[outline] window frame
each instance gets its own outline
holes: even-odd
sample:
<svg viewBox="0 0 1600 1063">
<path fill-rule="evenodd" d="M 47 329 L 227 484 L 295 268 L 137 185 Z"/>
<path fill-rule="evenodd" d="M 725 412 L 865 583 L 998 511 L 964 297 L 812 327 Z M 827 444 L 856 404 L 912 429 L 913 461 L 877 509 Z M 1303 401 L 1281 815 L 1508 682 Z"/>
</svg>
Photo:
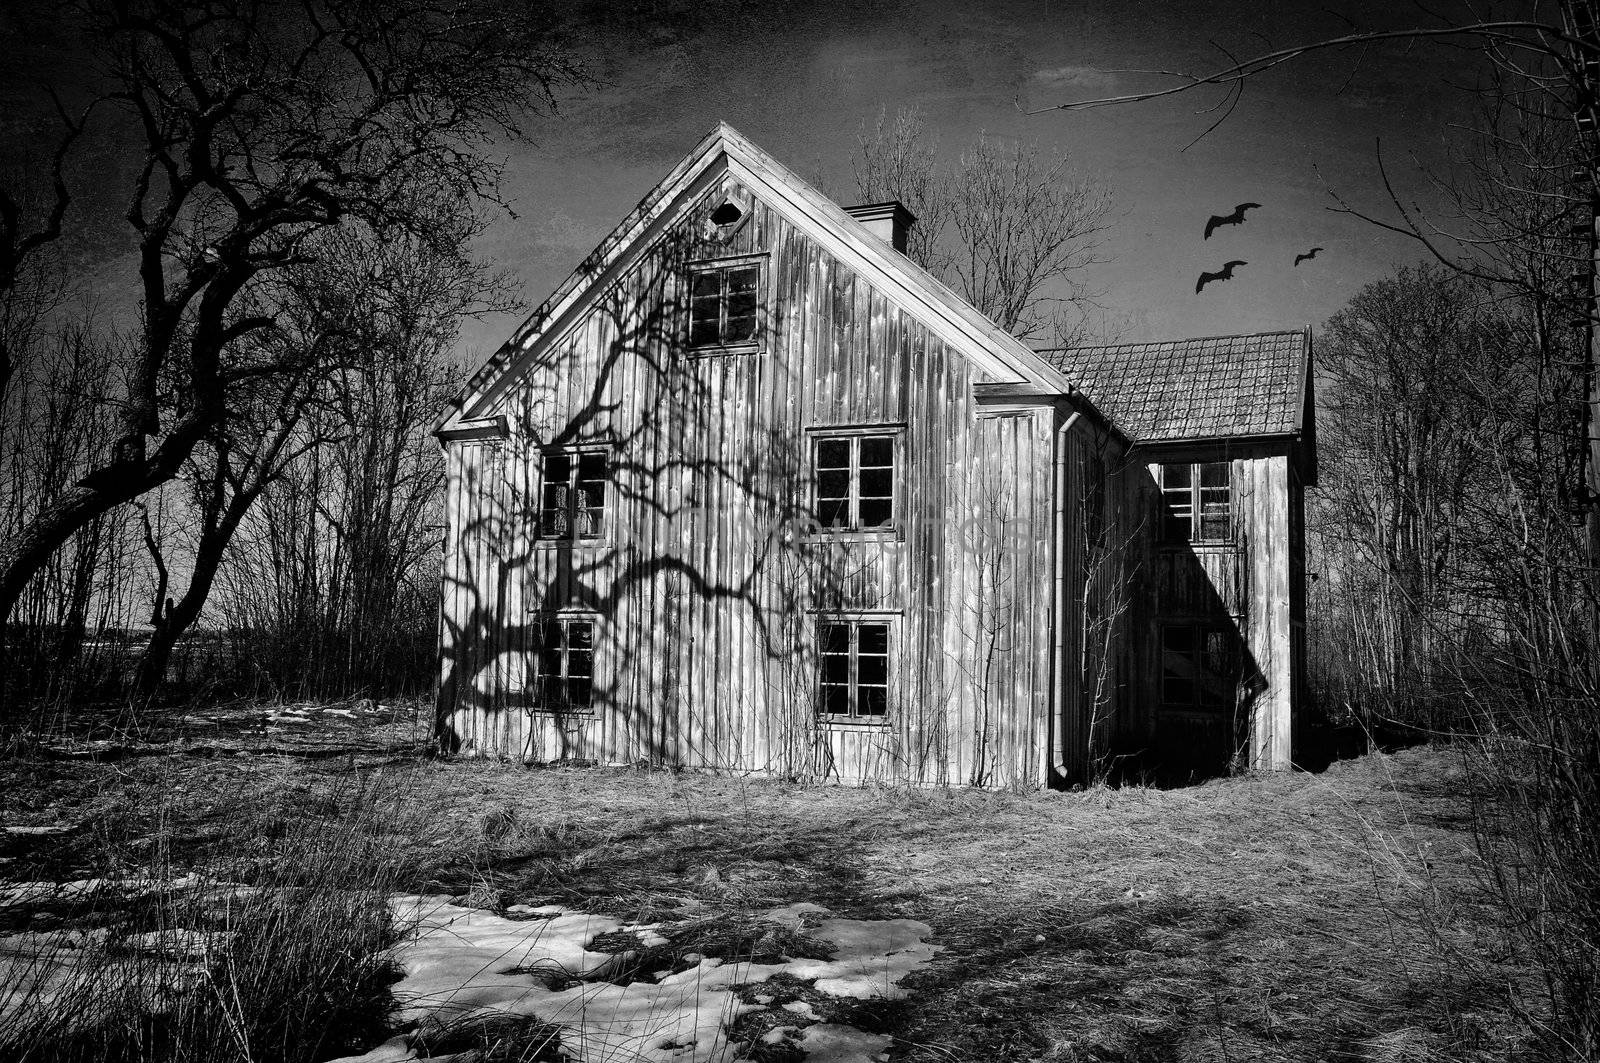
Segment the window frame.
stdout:
<svg viewBox="0 0 1600 1063">
<path fill-rule="evenodd" d="M 534 521 L 534 543 L 542 548 L 603 546 L 608 543 L 612 509 L 614 500 L 615 465 L 612 457 L 613 448 L 607 445 L 581 445 L 541 449 Z M 590 510 L 595 507 L 579 507 L 577 486 L 580 481 L 582 458 L 599 456 L 605 462 L 597 530 L 591 535 L 575 534 L 579 526 L 577 515 L 579 509 Z M 552 511 L 546 506 L 547 490 L 554 485 L 549 476 L 551 458 L 565 458 L 570 464 L 565 486 L 568 492 L 564 515 L 569 527 L 568 534 L 549 533 L 546 529 L 546 514 Z"/>
<path fill-rule="evenodd" d="M 1237 505 L 1234 488 L 1233 462 L 1229 459 L 1208 461 L 1168 462 L 1156 463 L 1159 470 L 1157 478 L 1160 511 L 1159 542 L 1163 546 L 1178 547 L 1190 544 L 1199 545 L 1229 544 L 1235 541 Z M 1221 489 L 1226 492 L 1226 528 L 1221 536 L 1204 534 L 1206 519 L 1206 492 L 1220 490 L 1215 485 L 1205 485 L 1203 470 L 1209 467 L 1220 467 L 1225 471 L 1226 483 Z M 1167 487 L 1168 469 L 1186 469 L 1190 481 L 1186 487 L 1174 489 Z M 1181 491 L 1187 493 L 1187 513 L 1180 517 L 1174 515 L 1168 501 L 1169 496 Z M 1182 536 L 1173 533 L 1173 523 L 1180 519 L 1188 523 L 1188 533 Z"/>
<path fill-rule="evenodd" d="M 815 620 L 817 647 L 816 659 L 815 716 L 823 725 L 876 729 L 890 727 L 897 678 L 896 657 L 896 626 L 893 615 L 875 612 L 817 613 Z M 882 684 L 872 683 L 864 685 L 883 689 L 883 709 L 881 713 L 862 712 L 860 654 L 861 629 L 865 627 L 883 628 L 884 649 L 882 654 L 873 653 L 868 656 L 882 656 L 884 676 Z M 848 673 L 845 685 L 847 704 L 844 713 L 828 710 L 826 688 L 840 684 L 828 683 L 825 659 L 828 655 L 825 629 L 831 626 L 848 628 Z"/>
<path fill-rule="evenodd" d="M 560 716 L 595 716 L 594 690 L 596 674 L 598 615 L 591 612 L 541 612 L 535 618 L 539 628 L 539 644 L 535 661 L 534 694 L 528 712 Z M 570 630 L 575 624 L 585 624 L 589 628 L 587 681 L 590 696 L 585 704 L 575 706 L 570 699 L 571 664 L 572 648 Z M 558 680 L 562 684 L 563 696 L 559 703 L 552 700 L 550 677 L 546 667 L 549 646 L 546 636 L 550 626 L 560 627 L 562 634 L 560 651 L 561 670 Z"/>
<path fill-rule="evenodd" d="M 1213 716 L 1230 712 L 1236 708 L 1242 663 L 1241 635 L 1234 620 L 1191 619 L 1165 620 L 1159 624 L 1157 647 L 1160 656 L 1159 693 L 1158 703 L 1163 713 L 1203 714 Z M 1192 688 L 1190 696 L 1186 701 L 1171 700 L 1168 695 L 1168 655 L 1172 652 L 1182 653 L 1192 666 L 1193 676 L 1187 680 Z M 1210 650 L 1205 642 L 1212 633 L 1223 639 L 1222 671 L 1211 669 L 1205 659 Z M 1202 684 L 1197 681 L 1203 674 L 1221 679 L 1227 694 L 1214 702 L 1205 697 Z M 1169 651 L 1169 632 L 1178 629 L 1188 630 L 1191 638 L 1191 648 L 1187 651 Z"/>
<path fill-rule="evenodd" d="M 806 429 L 808 452 L 808 510 L 814 521 L 813 538 L 821 540 L 837 538 L 873 539 L 899 539 L 903 534 L 903 473 L 905 453 L 903 422 L 869 425 L 847 426 L 814 426 Z M 887 523 L 863 528 L 860 521 L 861 483 L 861 441 L 867 439 L 887 439 L 890 444 L 890 516 Z M 849 481 L 847 502 L 849 523 L 842 526 L 823 523 L 821 512 L 821 488 L 817 449 L 821 442 L 846 440 L 850 447 Z"/>
<path fill-rule="evenodd" d="M 727 354 L 743 354 L 762 353 L 766 344 L 766 311 L 770 304 L 768 293 L 768 253 L 760 253 L 690 261 L 686 266 L 684 278 L 684 347 L 690 357 L 706 357 Z M 757 273 L 755 292 L 755 316 L 752 334 L 748 339 L 730 342 L 722 338 L 725 334 L 727 313 L 727 284 L 722 282 L 719 290 L 718 339 L 714 342 L 694 343 L 694 285 L 696 276 L 714 272 L 724 276 L 731 271 L 755 266 Z"/>
</svg>

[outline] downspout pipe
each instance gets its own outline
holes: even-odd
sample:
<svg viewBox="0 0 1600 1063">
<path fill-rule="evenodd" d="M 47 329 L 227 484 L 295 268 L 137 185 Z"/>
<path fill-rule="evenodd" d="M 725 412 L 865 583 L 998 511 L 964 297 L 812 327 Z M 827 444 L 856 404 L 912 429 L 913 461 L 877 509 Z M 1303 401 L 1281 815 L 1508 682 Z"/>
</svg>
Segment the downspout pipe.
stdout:
<svg viewBox="0 0 1600 1063">
<path fill-rule="evenodd" d="M 1067 437 L 1082 416 L 1081 411 L 1074 411 L 1056 426 L 1053 441 L 1054 502 L 1052 556 L 1053 578 L 1053 626 L 1051 711 L 1052 715 L 1051 766 L 1056 776 L 1065 782 L 1070 776 L 1064 745 L 1067 730 L 1064 715 L 1067 703 L 1067 685 L 1071 678 L 1066 655 L 1067 610 L 1070 604 L 1067 569 L 1068 562 L 1067 537 L 1070 531 L 1067 497 L 1069 485 Z"/>
</svg>

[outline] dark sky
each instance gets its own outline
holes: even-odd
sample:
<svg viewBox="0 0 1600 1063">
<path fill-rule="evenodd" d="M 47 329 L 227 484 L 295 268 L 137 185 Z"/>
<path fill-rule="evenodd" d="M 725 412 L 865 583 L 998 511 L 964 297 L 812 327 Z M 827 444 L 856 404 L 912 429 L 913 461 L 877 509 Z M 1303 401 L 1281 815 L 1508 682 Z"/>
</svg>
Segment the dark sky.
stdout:
<svg viewBox="0 0 1600 1063">
<path fill-rule="evenodd" d="M 1438 24 L 1410 3 L 1243 2 L 1220 0 L 961 3 L 947 0 L 867 5 L 825 2 L 637 4 L 583 36 L 583 47 L 601 83 L 564 105 L 562 117 L 529 125 L 537 143 L 511 152 L 506 187 L 520 217 L 498 223 L 482 250 L 525 284 L 529 305 L 542 300 L 615 223 L 719 120 L 725 120 L 846 206 L 855 200 L 850 160 L 862 124 L 903 106 L 918 106 L 949 157 L 981 133 L 1035 141 L 1115 191 L 1119 219 L 1089 282 L 1103 292 L 1107 326 L 1125 340 L 1138 340 L 1318 325 L 1365 283 L 1423 255 L 1419 246 L 1327 209 L 1330 187 L 1365 210 L 1387 209 L 1377 165 L 1378 145 L 1405 198 L 1436 202 L 1418 162 L 1444 174 L 1451 127 L 1470 121 L 1481 60 L 1469 49 L 1397 45 L 1308 57 L 1250 81 L 1238 107 L 1218 130 L 1184 150 L 1216 117 L 1221 91 L 1206 89 L 1164 101 L 1024 117 L 1017 103 L 1030 107 L 1172 85 L 1175 79 L 1147 71 L 1208 71 L 1227 62 L 1219 46 L 1239 56 L 1362 29 Z M 508 314 L 469 328 L 467 345 L 480 355 L 499 343 L 516 321 Z M 1245 223 L 1201 240 L 1205 219 L 1247 200 L 1263 204 Z M 1247 260 L 1233 281 L 1193 293 L 1196 275 L 1229 259 Z M 1295 269 L 1293 256 L 1315 244 L 1326 252 Z"/>
<path fill-rule="evenodd" d="M 1175 79 L 1151 71 L 1210 71 L 1235 56 L 1360 30 L 1439 24 L 1411 0 L 1146 0 L 918 0 L 867 4 L 837 0 L 627 0 L 561 7 L 580 22 L 571 39 L 595 80 L 565 100 L 560 115 L 527 122 L 532 143 L 507 147 L 505 192 L 517 216 L 498 218 L 479 250 L 514 276 L 529 307 L 538 303 L 717 121 L 726 121 L 845 206 L 856 200 L 850 161 L 863 125 L 902 107 L 919 107 L 945 156 L 952 159 L 981 133 L 1036 142 L 1114 192 L 1118 216 L 1087 285 L 1103 292 L 1104 327 L 1117 338 L 1139 340 L 1318 325 L 1367 282 L 1424 255 L 1415 244 L 1328 209 L 1330 187 L 1367 211 L 1390 212 L 1377 170 L 1378 144 L 1403 196 L 1436 206 L 1437 198 L 1417 164 L 1448 175 L 1447 143 L 1472 116 L 1483 59 L 1469 48 L 1400 45 L 1317 54 L 1251 80 L 1231 117 L 1193 147 L 1186 147 L 1214 121 L 1222 92 L 1208 88 L 1166 100 L 1085 111 L 1023 115 L 1019 109 L 1171 85 Z M 41 29 L 0 17 L 15 63 L 3 84 L 23 85 L 20 73 L 63 65 Z M 505 314 L 468 325 L 462 347 L 475 360 L 499 345 L 522 315 Z M 136 295 L 125 260 L 99 269 L 96 295 L 106 306 L 131 309 Z M 1206 218 L 1247 200 L 1263 204 L 1245 223 L 1201 239 Z M 1194 294 L 1195 278 L 1231 258 L 1248 261 L 1231 280 Z M 77 160 L 88 172 L 113 172 L 114 158 Z M 1315 244 L 1327 250 L 1296 269 L 1293 256 Z M 0 113 L 0 131 L 16 134 L 16 122 Z"/>
</svg>

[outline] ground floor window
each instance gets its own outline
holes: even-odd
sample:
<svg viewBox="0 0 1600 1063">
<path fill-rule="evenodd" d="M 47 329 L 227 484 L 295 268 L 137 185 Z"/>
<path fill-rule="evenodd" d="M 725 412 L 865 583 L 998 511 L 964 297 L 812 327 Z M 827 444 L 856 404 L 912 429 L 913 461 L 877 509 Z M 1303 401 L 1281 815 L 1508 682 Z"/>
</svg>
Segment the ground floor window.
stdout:
<svg viewBox="0 0 1600 1063">
<path fill-rule="evenodd" d="M 1178 622 L 1161 625 L 1162 668 L 1162 706 L 1170 710 L 1226 711 L 1233 709 L 1239 673 L 1238 632 L 1231 622 Z"/>
<path fill-rule="evenodd" d="M 820 663 L 819 714 L 830 719 L 881 723 L 886 717 L 888 707 L 890 626 L 888 621 L 873 619 L 828 618 L 819 622 L 819 657 Z"/>
<path fill-rule="evenodd" d="M 538 694 L 537 708 L 543 711 L 560 712 L 587 712 L 593 707 L 593 686 L 594 621 L 592 617 L 547 617 L 540 624 L 541 646 L 539 656 Z"/>
</svg>

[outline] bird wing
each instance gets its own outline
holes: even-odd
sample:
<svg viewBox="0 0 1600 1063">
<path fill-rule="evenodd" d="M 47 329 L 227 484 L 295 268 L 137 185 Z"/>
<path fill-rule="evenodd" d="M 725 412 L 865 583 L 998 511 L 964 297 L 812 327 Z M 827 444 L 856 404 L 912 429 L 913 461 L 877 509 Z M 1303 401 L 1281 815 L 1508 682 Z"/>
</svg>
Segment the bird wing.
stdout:
<svg viewBox="0 0 1600 1063">
<path fill-rule="evenodd" d="M 1215 278 L 1214 274 L 1202 272 L 1197 281 L 1195 288 L 1196 293 L 1200 292 L 1208 281 Z"/>
<path fill-rule="evenodd" d="M 1235 211 L 1242 219 L 1244 211 L 1251 208 L 1259 208 L 1262 206 L 1257 203 L 1244 203 L 1236 206 Z"/>
<path fill-rule="evenodd" d="M 1217 216 L 1211 216 L 1208 221 L 1205 228 L 1204 238 L 1208 239 L 1216 227 L 1226 221 L 1225 217 Z"/>
</svg>

